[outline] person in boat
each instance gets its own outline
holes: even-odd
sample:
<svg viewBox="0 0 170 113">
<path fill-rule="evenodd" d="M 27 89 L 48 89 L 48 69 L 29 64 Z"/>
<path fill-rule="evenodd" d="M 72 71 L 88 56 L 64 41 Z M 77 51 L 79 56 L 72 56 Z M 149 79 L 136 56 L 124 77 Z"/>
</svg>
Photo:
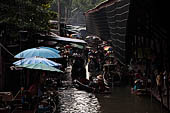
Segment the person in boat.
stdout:
<svg viewBox="0 0 170 113">
<path fill-rule="evenodd" d="M 135 80 L 139 79 L 143 79 L 143 78 L 141 70 L 138 70 L 136 74 L 135 72 Z"/>
<path fill-rule="evenodd" d="M 135 94 L 139 94 L 140 92 L 141 90 L 142 92 L 143 86 L 142 88 L 143 84 L 143 80 L 142 79 L 138 79 L 134 81 L 133 93 Z"/>
<path fill-rule="evenodd" d="M 79 76 L 79 72 L 81 68 L 80 67 L 80 63 L 78 59 L 75 59 L 75 61 L 72 66 L 71 74 L 72 80 L 73 81 Z"/>
<path fill-rule="evenodd" d="M 86 79 L 86 69 L 84 65 L 83 64 L 83 63 L 81 64 L 84 66 L 80 67 L 79 66 L 79 70 L 77 74 L 78 74 L 78 77 L 75 79 L 77 79 L 82 83 L 86 85 L 90 85 L 89 84 L 90 81 Z"/>
<path fill-rule="evenodd" d="M 105 84 L 104 85 L 103 75 L 98 75 L 97 78 L 98 88 L 99 92 L 103 92 L 107 90 L 107 88 Z"/>
<path fill-rule="evenodd" d="M 28 92 L 32 97 L 36 95 L 37 95 L 38 91 L 38 83 L 34 83 L 29 87 Z"/>
<path fill-rule="evenodd" d="M 27 94 L 23 96 L 25 96 L 24 99 L 25 97 L 28 98 L 31 103 L 31 104 L 35 104 L 36 101 L 38 96 L 38 91 L 39 83 L 39 79 L 37 76 L 34 81 L 30 86 L 28 89 L 25 94 Z"/>
<path fill-rule="evenodd" d="M 135 71 L 133 70 L 132 69 L 129 73 L 129 77 L 131 89 L 132 88 L 134 87 L 134 83 L 135 77 L 134 78 Z"/>
<path fill-rule="evenodd" d="M 104 85 L 109 86 L 109 78 L 110 74 L 109 71 L 109 66 L 108 65 L 104 65 L 103 72 L 104 70 L 103 77 Z"/>
<path fill-rule="evenodd" d="M 21 101 L 23 109 L 32 109 L 32 105 L 31 107 L 32 103 L 32 98 L 29 92 L 27 91 L 26 90 L 23 94 L 22 99 L 21 97 Z"/>
<path fill-rule="evenodd" d="M 163 76 L 162 72 L 159 72 L 156 77 L 156 80 L 158 91 L 160 98 L 162 95 L 162 82 Z"/>
<path fill-rule="evenodd" d="M 5 101 L 4 103 L 3 98 L 4 97 L 0 96 L 0 108 L 4 108 L 5 106 Z"/>
</svg>

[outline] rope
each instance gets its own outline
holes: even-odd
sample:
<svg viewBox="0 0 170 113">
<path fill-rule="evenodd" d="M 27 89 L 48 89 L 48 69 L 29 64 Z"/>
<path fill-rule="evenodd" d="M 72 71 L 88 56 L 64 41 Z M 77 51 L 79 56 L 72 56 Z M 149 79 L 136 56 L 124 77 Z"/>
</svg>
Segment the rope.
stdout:
<svg viewBox="0 0 170 113">
<path fill-rule="evenodd" d="M 2 45 L 2 43 L 0 43 L 0 46 L 8 53 L 12 56 L 14 57 L 14 56 L 7 48 Z"/>
</svg>

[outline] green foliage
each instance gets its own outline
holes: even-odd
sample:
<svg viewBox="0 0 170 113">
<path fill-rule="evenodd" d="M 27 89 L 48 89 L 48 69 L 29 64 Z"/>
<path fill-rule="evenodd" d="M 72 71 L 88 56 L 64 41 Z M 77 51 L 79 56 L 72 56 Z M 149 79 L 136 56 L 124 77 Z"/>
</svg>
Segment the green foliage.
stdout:
<svg viewBox="0 0 170 113">
<path fill-rule="evenodd" d="M 83 11 L 85 11 L 89 9 L 93 8 L 92 0 L 73 0 L 72 3 L 73 8 L 77 8 Z"/>
<path fill-rule="evenodd" d="M 67 13 L 68 18 L 69 17 L 78 11 L 81 12 L 86 12 L 86 11 L 95 7 L 100 3 L 106 0 L 60 0 L 61 14 L 61 18 L 65 18 L 65 8 L 68 12 Z M 50 10 L 57 12 L 58 12 L 58 0 L 53 0 L 52 4 L 51 2 L 51 6 Z"/>
<path fill-rule="evenodd" d="M 86 11 L 92 8 L 93 8 L 100 3 L 104 1 L 107 1 L 105 0 L 72 0 L 72 7 L 74 8 L 78 8 L 83 11 L 85 12 Z"/>
<path fill-rule="evenodd" d="M 12 31 L 13 30 L 22 30 L 41 31 L 48 30 L 49 26 L 48 25 L 48 21 L 51 19 L 56 19 L 57 17 L 57 0 L 2 0 L 0 3 L 0 24 L 5 23 L 7 26 L 6 30 L 7 29 Z M 105 0 L 60 0 L 61 2 L 61 10 L 63 14 L 62 14 L 64 17 L 64 9 L 67 8 L 70 12 L 76 8 L 80 11 L 84 12 L 96 6 L 96 5 Z M 4 28 L 0 28 L 0 30 L 2 29 Z"/>
<path fill-rule="evenodd" d="M 49 8 L 52 1 L 53 0 L 3 0 L 0 4 L 0 24 L 4 23 L 9 26 L 8 27 L 9 30 L 16 30 L 16 28 L 19 30 L 25 30 L 37 31 L 41 31 L 48 30 L 48 22 L 49 20 L 57 17 L 57 13 L 50 11 Z M 15 26 L 15 29 L 11 28 L 11 26 Z"/>
</svg>

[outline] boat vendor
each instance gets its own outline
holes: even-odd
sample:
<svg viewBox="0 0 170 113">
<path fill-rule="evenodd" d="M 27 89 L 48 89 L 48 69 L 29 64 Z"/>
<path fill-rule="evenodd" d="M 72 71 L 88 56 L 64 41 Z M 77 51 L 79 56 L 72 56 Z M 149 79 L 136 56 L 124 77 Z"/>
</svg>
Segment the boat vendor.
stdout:
<svg viewBox="0 0 170 113">
<path fill-rule="evenodd" d="M 74 81 L 76 79 L 84 78 L 85 80 L 86 76 L 86 69 L 84 64 L 84 62 L 85 64 L 84 59 L 78 58 L 75 60 L 75 62 L 72 67 L 71 73 L 72 81 Z"/>
<path fill-rule="evenodd" d="M 38 83 L 34 83 L 29 87 L 28 91 L 29 93 L 32 97 L 36 95 L 37 95 L 38 91 Z"/>
<path fill-rule="evenodd" d="M 105 84 L 104 85 L 103 75 L 98 75 L 97 78 L 97 80 L 99 92 L 103 92 L 107 90 L 107 88 Z"/>
<path fill-rule="evenodd" d="M 32 109 L 34 105 L 35 105 L 39 95 L 38 92 L 39 94 L 39 83 L 40 85 L 39 80 L 38 78 L 35 78 L 34 82 L 30 85 L 29 89 L 24 91 L 22 98 L 22 102 L 21 100 L 23 108 L 24 109 Z"/>
<path fill-rule="evenodd" d="M 140 92 L 141 89 L 145 89 L 143 87 L 143 80 L 142 79 L 138 79 L 134 81 L 134 85 L 133 90 L 132 92 L 138 94 L 136 93 Z"/>
<path fill-rule="evenodd" d="M 105 65 L 107 64 L 103 65 L 103 80 L 105 85 L 108 86 L 109 86 L 109 75 L 110 77 L 109 69 L 109 65 Z"/>
<path fill-rule="evenodd" d="M 3 98 L 0 94 L 0 108 L 4 108 L 5 106 L 5 101 L 4 103 Z"/>
</svg>

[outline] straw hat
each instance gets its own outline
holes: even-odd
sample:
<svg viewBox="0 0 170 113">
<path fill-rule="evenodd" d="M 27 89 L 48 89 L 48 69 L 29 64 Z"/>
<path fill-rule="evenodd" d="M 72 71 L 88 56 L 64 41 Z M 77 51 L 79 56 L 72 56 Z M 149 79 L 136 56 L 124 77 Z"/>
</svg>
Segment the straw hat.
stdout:
<svg viewBox="0 0 170 113">
<path fill-rule="evenodd" d="M 97 78 L 99 80 L 103 80 L 103 76 L 102 75 L 98 75 Z"/>
</svg>

